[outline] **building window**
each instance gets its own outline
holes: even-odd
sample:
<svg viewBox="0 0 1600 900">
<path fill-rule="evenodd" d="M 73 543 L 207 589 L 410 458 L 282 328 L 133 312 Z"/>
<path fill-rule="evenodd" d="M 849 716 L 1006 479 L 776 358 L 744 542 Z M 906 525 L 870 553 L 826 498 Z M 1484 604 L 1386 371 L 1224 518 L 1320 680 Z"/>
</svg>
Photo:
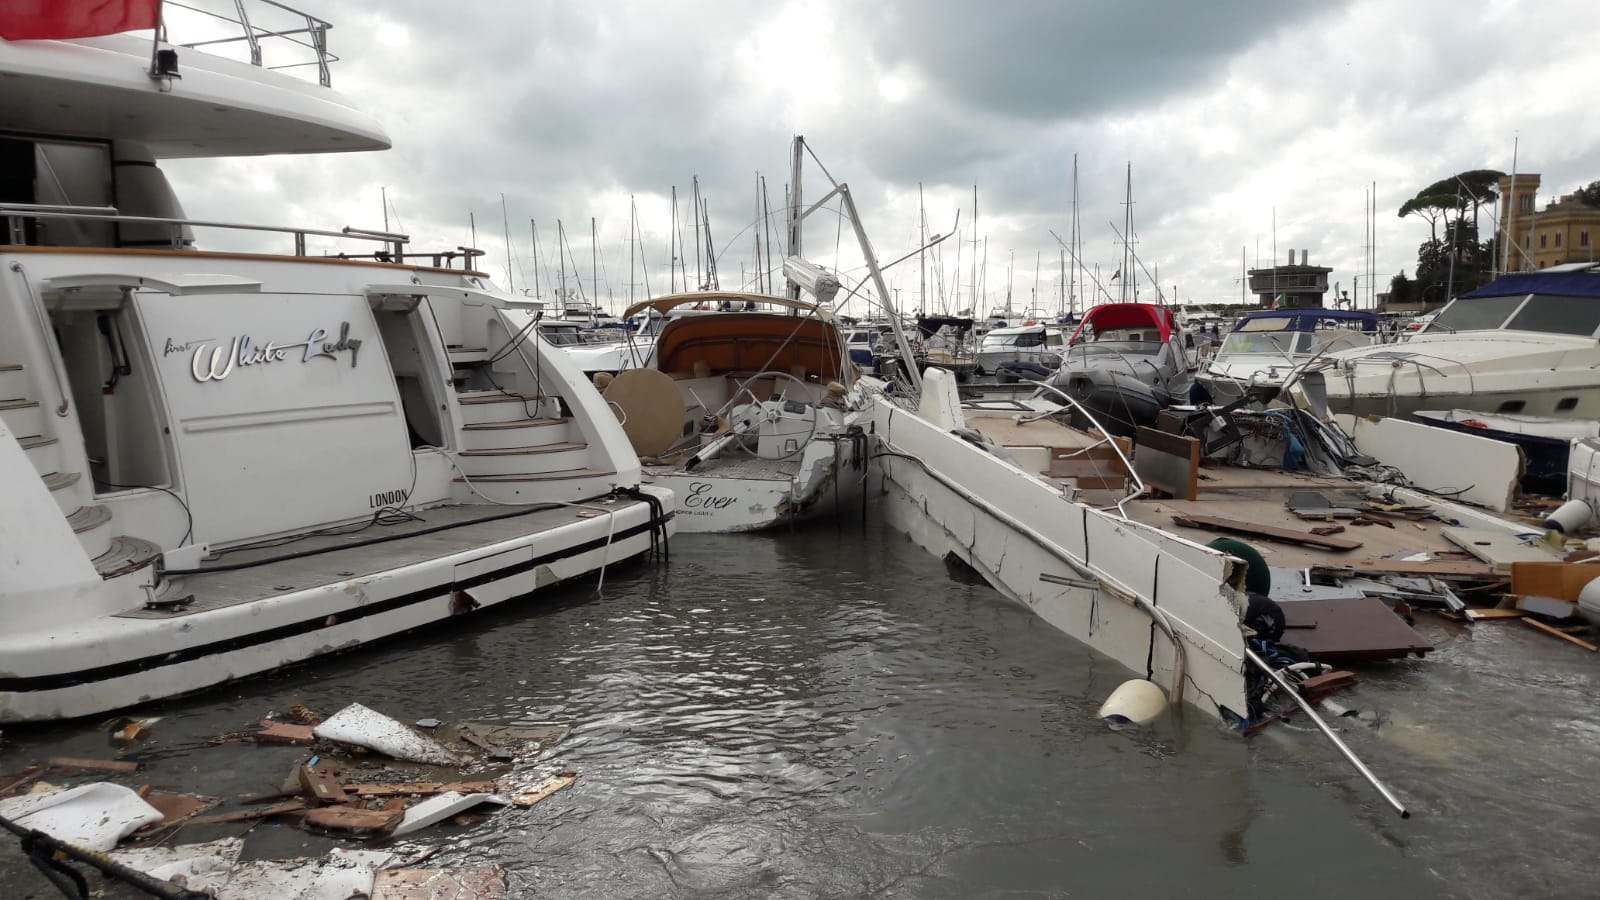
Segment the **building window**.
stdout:
<svg viewBox="0 0 1600 900">
<path fill-rule="evenodd" d="M 1590 245 L 1589 232 L 1586 230 L 1580 230 L 1579 235 L 1579 247 L 1587 247 Z"/>
<path fill-rule="evenodd" d="M 1519 207 L 1521 212 L 1528 212 L 1532 211 L 1533 199 L 1532 195 L 1524 195 L 1519 198 Z"/>
<path fill-rule="evenodd" d="M 1539 245 L 1540 249 L 1545 249 L 1547 246 L 1547 235 L 1544 233 L 1540 233 L 1539 238 Z"/>
<path fill-rule="evenodd" d="M 1554 246 L 1559 249 L 1562 245 L 1562 232 L 1557 232 L 1554 236 Z"/>
</svg>

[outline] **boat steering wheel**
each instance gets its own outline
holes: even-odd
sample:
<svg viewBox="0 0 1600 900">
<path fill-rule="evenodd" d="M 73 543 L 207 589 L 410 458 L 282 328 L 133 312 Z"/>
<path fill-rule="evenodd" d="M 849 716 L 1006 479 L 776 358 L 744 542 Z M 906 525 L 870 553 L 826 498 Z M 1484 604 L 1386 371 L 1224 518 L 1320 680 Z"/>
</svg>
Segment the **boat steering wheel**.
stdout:
<svg viewBox="0 0 1600 900">
<path fill-rule="evenodd" d="M 763 372 L 747 381 L 730 397 L 727 407 L 730 411 L 738 405 L 735 401 L 747 395 L 753 404 L 762 410 L 768 421 L 773 418 L 765 406 L 763 401 L 759 399 L 749 385 L 759 378 L 770 375 L 787 380 L 804 388 L 809 387 L 804 381 L 789 373 L 780 371 Z M 818 417 L 813 413 L 811 420 L 811 426 L 804 439 L 799 444 L 796 450 L 776 458 L 779 460 L 786 459 L 801 451 L 815 436 L 818 425 Z M 754 455 L 756 451 L 752 450 L 743 439 L 735 442 L 744 452 Z M 786 396 L 786 392 L 778 396 L 781 398 Z M 740 438 L 749 436 L 748 432 Z"/>
</svg>

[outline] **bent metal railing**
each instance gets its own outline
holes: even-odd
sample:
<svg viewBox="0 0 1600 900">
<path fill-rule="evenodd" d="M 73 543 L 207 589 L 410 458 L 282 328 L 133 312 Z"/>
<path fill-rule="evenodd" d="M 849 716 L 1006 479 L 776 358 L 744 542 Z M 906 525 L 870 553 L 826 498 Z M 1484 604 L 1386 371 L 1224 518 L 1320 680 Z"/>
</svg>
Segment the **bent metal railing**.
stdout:
<svg viewBox="0 0 1600 900">
<path fill-rule="evenodd" d="M 175 19 L 180 20 L 179 28 L 196 23 L 221 24 L 223 31 L 218 37 L 174 44 L 186 49 L 244 43 L 248 49 L 250 64 L 269 69 L 284 69 L 309 66 L 317 66 L 319 84 L 326 88 L 331 84 L 329 64 L 339 59 L 327 50 L 327 32 L 333 27 L 330 23 L 274 0 L 232 0 L 232 14 L 172 0 L 163 0 L 162 38 L 171 42 L 166 34 Z M 264 64 L 262 44 L 271 40 L 291 44 L 311 51 L 311 58 Z M 252 22 L 248 7 L 255 7 L 260 21 L 263 7 L 273 10 L 265 16 L 285 20 L 285 27 L 265 26 Z"/>
<path fill-rule="evenodd" d="M 335 231 L 316 229 L 175 218 L 123 215 L 113 206 L 66 206 L 31 204 L 0 204 L 0 240 L 13 245 L 49 244 L 30 232 L 30 225 L 42 220 L 95 221 L 144 226 L 166 226 L 170 228 L 170 250 L 189 249 L 185 228 L 211 228 L 293 235 L 293 256 L 308 258 L 307 237 L 318 237 L 380 243 L 382 248 L 369 253 L 332 253 L 314 254 L 318 258 L 364 259 L 401 264 L 422 259 L 430 260 L 434 268 L 452 268 L 455 260 L 461 260 L 465 269 L 469 261 L 485 254 L 481 249 L 462 247 L 441 251 L 417 251 L 408 249 L 409 235 L 348 227 Z"/>
</svg>

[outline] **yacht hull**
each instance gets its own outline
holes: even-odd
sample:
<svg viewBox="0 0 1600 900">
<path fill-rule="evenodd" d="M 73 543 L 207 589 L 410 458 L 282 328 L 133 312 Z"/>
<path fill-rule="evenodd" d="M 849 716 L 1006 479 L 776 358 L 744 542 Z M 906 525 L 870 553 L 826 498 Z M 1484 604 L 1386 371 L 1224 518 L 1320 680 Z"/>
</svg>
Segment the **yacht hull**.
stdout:
<svg viewBox="0 0 1600 900">
<path fill-rule="evenodd" d="M 647 488 L 665 508 L 659 517 L 648 502 L 617 500 L 610 516 L 568 507 L 556 511 L 563 521 L 523 535 L 392 568 L 372 568 L 388 551 L 342 550 L 327 564 L 370 573 L 301 589 L 284 591 L 247 602 L 226 602 L 250 583 L 249 571 L 189 576 L 181 584 L 197 596 L 192 606 L 165 614 L 135 608 L 113 615 L 0 637 L 0 658 L 7 661 L 0 678 L 0 722 L 75 718 L 185 694 L 355 647 L 525 598 L 538 590 L 644 554 L 670 525 L 670 496 Z M 260 577 L 293 579 L 293 573 L 263 572 Z M 604 511 L 598 499 L 583 506 Z"/>
</svg>

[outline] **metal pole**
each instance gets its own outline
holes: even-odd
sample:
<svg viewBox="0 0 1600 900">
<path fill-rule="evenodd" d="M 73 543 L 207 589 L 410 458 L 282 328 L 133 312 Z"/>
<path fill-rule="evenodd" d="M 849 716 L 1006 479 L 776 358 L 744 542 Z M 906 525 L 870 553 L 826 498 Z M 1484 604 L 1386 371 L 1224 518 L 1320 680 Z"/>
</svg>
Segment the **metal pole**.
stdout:
<svg viewBox="0 0 1600 900">
<path fill-rule="evenodd" d="M 1250 649 L 1246 647 L 1243 652 L 1247 658 L 1277 683 L 1294 701 L 1352 765 L 1384 798 L 1403 818 L 1410 818 L 1410 813 L 1398 799 L 1368 768 L 1285 679 Z"/>
</svg>

